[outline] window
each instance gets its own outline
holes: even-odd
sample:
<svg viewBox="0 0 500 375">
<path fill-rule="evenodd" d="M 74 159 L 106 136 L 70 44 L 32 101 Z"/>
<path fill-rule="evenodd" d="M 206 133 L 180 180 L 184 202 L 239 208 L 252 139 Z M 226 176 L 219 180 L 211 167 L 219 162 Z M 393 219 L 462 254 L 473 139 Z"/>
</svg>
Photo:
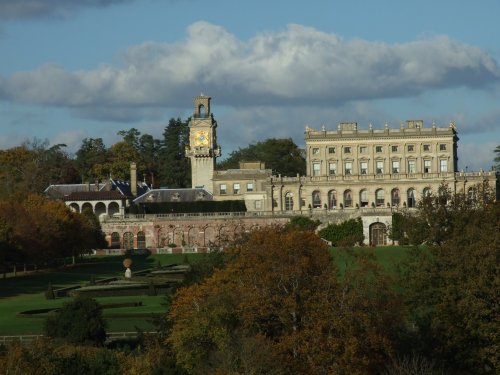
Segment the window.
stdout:
<svg viewBox="0 0 500 375">
<path fill-rule="evenodd" d="M 223 195 L 227 193 L 227 185 L 225 184 L 220 184 L 220 194 Z"/>
<path fill-rule="evenodd" d="M 408 145 L 407 147 L 407 151 L 410 152 L 414 152 L 414 145 Z"/>
<path fill-rule="evenodd" d="M 313 163 L 313 176 L 319 176 L 320 174 L 320 163 Z"/>
<path fill-rule="evenodd" d="M 431 173 L 431 160 L 424 160 L 424 173 Z"/>
<path fill-rule="evenodd" d="M 134 247 L 134 237 L 133 233 L 129 232 L 125 232 L 123 236 L 123 247 L 128 250 L 129 249 L 133 249 Z"/>
<path fill-rule="evenodd" d="M 399 161 L 392 161 L 392 172 L 393 174 L 398 173 L 399 173 L 400 169 L 400 165 Z"/>
<path fill-rule="evenodd" d="M 313 208 L 321 208 L 321 200 L 320 193 L 318 190 L 314 190 L 312 194 L 312 198 Z"/>
<path fill-rule="evenodd" d="M 352 173 L 352 162 L 345 162 L 345 175 L 351 175 Z"/>
<path fill-rule="evenodd" d="M 383 189 L 378 189 L 376 192 L 376 206 L 379 207 L 383 207 L 385 202 L 384 191 Z"/>
<path fill-rule="evenodd" d="M 111 248 L 115 249 L 120 248 L 120 234 L 117 232 L 113 232 L 111 235 Z"/>
<path fill-rule="evenodd" d="M 396 188 L 391 191 L 391 205 L 394 206 L 399 206 L 400 202 L 400 194 L 399 189 Z"/>
<path fill-rule="evenodd" d="M 368 172 L 368 162 L 361 162 L 360 165 L 360 172 L 362 175 L 366 175 Z"/>
<path fill-rule="evenodd" d="M 423 151 L 428 152 L 430 151 L 430 145 L 428 144 L 424 144 L 423 147 Z"/>
<path fill-rule="evenodd" d="M 367 147 L 368 146 L 360 146 L 360 153 L 362 154 L 366 154 L 368 150 Z"/>
<path fill-rule="evenodd" d="M 253 182 L 249 182 L 251 183 L 247 183 L 246 186 L 246 191 L 249 192 L 253 192 L 254 190 L 254 186 Z"/>
<path fill-rule="evenodd" d="M 318 155 L 319 153 L 319 148 L 313 148 L 312 150 L 312 154 L 314 155 Z"/>
<path fill-rule="evenodd" d="M 439 150 L 442 151 L 446 151 L 446 148 L 447 150 L 446 144 L 440 144 L 439 146 Z"/>
<path fill-rule="evenodd" d="M 425 197 L 429 197 L 431 194 L 431 189 L 427 187 L 423 189 L 423 196 Z"/>
<path fill-rule="evenodd" d="M 240 184 L 238 183 L 234 183 L 233 186 L 233 194 L 239 194 L 240 192 Z"/>
<path fill-rule="evenodd" d="M 385 162 L 381 161 L 377 161 L 376 164 L 376 173 L 379 174 L 383 174 L 383 163 Z"/>
<path fill-rule="evenodd" d="M 413 188 L 409 188 L 407 192 L 407 204 L 408 208 L 412 208 L 416 207 L 415 195 L 415 191 Z"/>
<path fill-rule="evenodd" d="M 344 153 L 349 153 L 350 155 L 351 151 L 351 147 L 349 146 L 345 146 L 344 149 Z"/>
<path fill-rule="evenodd" d="M 440 172 L 447 172 L 448 170 L 448 165 L 447 160 L 443 159 L 441 160 L 440 161 Z"/>
<path fill-rule="evenodd" d="M 337 194 L 335 190 L 332 190 L 328 192 L 328 207 L 329 209 L 333 209 L 336 208 L 337 204 Z"/>
<path fill-rule="evenodd" d="M 368 192 L 366 189 L 362 189 L 360 193 L 360 206 L 363 207 L 368 207 L 369 202 L 368 199 Z"/>
<path fill-rule="evenodd" d="M 416 173 L 416 161 L 414 160 L 408 160 L 408 173 Z"/>
<path fill-rule="evenodd" d="M 329 147 L 328 149 L 328 153 L 331 154 L 335 154 L 336 150 L 336 148 L 334 147 Z"/>
<path fill-rule="evenodd" d="M 344 193 L 344 206 L 347 208 L 352 207 L 352 194 L 351 190 L 346 190 Z"/>
<path fill-rule="evenodd" d="M 394 152 L 398 152 L 398 147 L 397 145 L 393 145 L 392 147 L 391 145 L 391 151 Z"/>
<path fill-rule="evenodd" d="M 292 211 L 293 209 L 293 195 L 291 192 L 287 192 L 285 195 L 285 210 L 288 211 Z"/>
<path fill-rule="evenodd" d="M 329 175 L 336 175 L 336 163 L 329 163 Z"/>
<path fill-rule="evenodd" d="M 375 146 L 375 152 L 377 153 L 381 153 L 382 151 L 382 146 Z"/>
<path fill-rule="evenodd" d="M 142 249 L 146 248 L 146 237 L 144 232 L 141 231 L 137 233 L 137 248 Z"/>
</svg>

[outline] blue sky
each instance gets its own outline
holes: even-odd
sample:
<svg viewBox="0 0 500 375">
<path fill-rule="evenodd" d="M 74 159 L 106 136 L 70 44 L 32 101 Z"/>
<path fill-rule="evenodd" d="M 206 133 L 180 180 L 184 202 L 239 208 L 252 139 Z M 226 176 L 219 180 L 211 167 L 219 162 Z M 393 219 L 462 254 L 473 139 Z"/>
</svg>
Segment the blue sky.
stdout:
<svg viewBox="0 0 500 375">
<path fill-rule="evenodd" d="M 340 121 L 357 121 L 360 128 L 395 126 L 408 119 L 423 119 L 426 126 L 446 126 L 453 120 L 459 131 L 459 168 L 474 170 L 491 168 L 494 148 L 500 143 L 500 0 L 464 1 L 310 1 L 162 0 L 0 0 L 0 148 L 12 147 L 34 137 L 68 145 L 68 151 L 75 152 L 85 137 L 102 137 L 108 147 L 119 139 L 117 131 L 133 128 L 160 138 L 169 117 L 187 118 L 193 111 L 192 98 L 202 92 L 212 97 L 212 110 L 218 122 L 218 137 L 224 155 L 237 148 L 271 137 L 291 137 L 302 147 L 304 127 L 335 129 Z"/>
</svg>

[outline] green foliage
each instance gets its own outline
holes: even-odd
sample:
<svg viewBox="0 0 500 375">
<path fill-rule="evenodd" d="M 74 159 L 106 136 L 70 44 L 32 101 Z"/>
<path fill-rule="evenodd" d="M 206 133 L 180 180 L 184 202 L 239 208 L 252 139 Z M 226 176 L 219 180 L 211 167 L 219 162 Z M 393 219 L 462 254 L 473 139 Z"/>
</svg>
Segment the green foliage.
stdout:
<svg viewBox="0 0 500 375">
<path fill-rule="evenodd" d="M 49 282 L 47 290 L 45 293 L 45 297 L 47 300 L 51 300 L 55 299 L 55 296 L 53 288 L 52 283 Z"/>
<path fill-rule="evenodd" d="M 405 237 L 404 224 L 404 215 L 396 212 L 392 214 L 392 225 L 389 232 L 388 236 L 391 240 L 396 241 L 398 241 L 400 245 L 404 245 L 407 244 L 408 240 L 406 236 Z"/>
<path fill-rule="evenodd" d="M 499 268 L 500 248 L 500 204 L 496 203 L 488 203 L 488 194 L 482 194 L 478 200 L 469 200 L 462 194 L 452 194 L 447 190 L 443 190 L 441 196 L 432 196 L 425 200 L 414 217 L 407 217 L 407 230 L 413 243 L 427 242 L 429 251 L 423 251 L 415 248 L 409 261 L 402 267 L 403 271 L 400 284 L 406 287 L 405 293 L 411 316 L 411 323 L 417 327 L 414 349 L 420 349 L 422 354 L 443 364 L 454 373 L 494 374 L 500 372 L 500 361 L 498 355 L 498 336 L 492 333 L 498 331 L 498 318 L 499 314 L 498 295 L 500 288 Z M 411 230 L 412 225 L 417 226 L 421 232 Z"/>
<path fill-rule="evenodd" d="M 186 202 L 174 202 L 152 203 L 139 204 L 141 205 L 135 209 L 132 209 L 128 212 L 136 211 L 136 213 L 158 214 L 167 213 L 187 213 L 210 212 L 246 212 L 246 206 L 244 200 L 226 200 L 222 201 L 208 201 Z"/>
<path fill-rule="evenodd" d="M 45 322 L 44 329 L 46 335 L 55 338 L 60 338 L 71 343 L 90 344 L 102 345 L 106 338 L 106 322 L 103 317 L 102 308 L 95 300 L 85 297 L 76 297 L 73 301 L 65 303 L 61 309 L 56 315 L 48 317 Z"/>
<path fill-rule="evenodd" d="M 290 222 L 286 224 L 285 229 L 290 230 L 314 230 L 322 223 L 318 220 L 314 220 L 309 218 L 310 217 L 302 216 L 295 216 L 290 219 Z"/>
<path fill-rule="evenodd" d="M 500 145 L 499 145 L 495 148 L 494 153 L 497 155 L 494 157 L 495 167 L 498 172 L 500 172 Z"/>
<path fill-rule="evenodd" d="M 191 183 L 191 177 L 189 164 L 188 160 L 185 156 L 185 149 L 189 142 L 189 132 L 188 121 L 183 121 L 179 118 L 175 119 L 171 118 L 163 134 L 163 140 L 159 158 L 161 167 L 160 174 L 161 186 L 165 186 L 169 188 L 183 188 L 190 187 Z"/>
<path fill-rule="evenodd" d="M 285 139 L 278 139 L 272 138 L 255 144 L 251 144 L 245 148 L 241 148 L 231 153 L 228 158 L 218 164 L 217 169 L 230 169 L 239 168 L 239 163 L 243 161 L 263 161 L 268 169 L 272 169 L 274 173 L 288 176 L 305 175 L 306 171 L 306 163 L 301 151 L 291 138 Z"/>
<path fill-rule="evenodd" d="M 352 246 L 357 243 L 361 244 L 364 238 L 363 231 L 363 226 L 361 218 L 347 220 L 339 224 L 330 224 L 326 227 L 320 230 L 318 234 L 322 238 L 326 240 L 331 242 L 333 246 Z"/>
</svg>

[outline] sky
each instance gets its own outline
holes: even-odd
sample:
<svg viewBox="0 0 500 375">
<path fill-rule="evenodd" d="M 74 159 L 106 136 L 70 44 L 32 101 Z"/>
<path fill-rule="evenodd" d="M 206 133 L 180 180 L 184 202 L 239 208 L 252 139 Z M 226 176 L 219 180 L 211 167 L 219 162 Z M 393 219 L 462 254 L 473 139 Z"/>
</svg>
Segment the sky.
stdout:
<svg viewBox="0 0 500 375">
<path fill-rule="evenodd" d="M 215 0 L 0 0 L 0 150 L 37 138 L 54 144 L 65 143 L 70 154 L 76 152 L 85 138 L 102 138 L 108 147 L 121 139 L 117 132 L 134 128 L 160 139 L 170 117 L 186 119 L 193 114 L 193 98 L 201 93 L 212 97 L 212 111 L 218 123 L 217 133 L 224 157 L 234 150 L 268 138 L 291 138 L 303 148 L 305 126 L 335 130 L 339 122 L 357 122 L 360 129 L 400 126 L 401 122 L 411 119 L 424 120 L 424 126 L 446 127 L 454 121 L 459 133 L 459 169 L 474 171 L 492 168 L 495 147 L 500 144 L 500 0 L 423 0 L 411 2 L 396 0 L 363 1 Z"/>
</svg>

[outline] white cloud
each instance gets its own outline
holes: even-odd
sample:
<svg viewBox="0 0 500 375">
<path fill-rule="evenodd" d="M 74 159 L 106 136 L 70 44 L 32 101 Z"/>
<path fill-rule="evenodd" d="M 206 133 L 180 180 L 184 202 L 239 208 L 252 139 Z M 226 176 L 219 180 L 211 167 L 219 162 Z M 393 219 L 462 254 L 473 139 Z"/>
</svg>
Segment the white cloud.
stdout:
<svg viewBox="0 0 500 375">
<path fill-rule="evenodd" d="M 103 65 L 92 70 L 68 71 L 59 66 L 45 65 L 33 71 L 16 73 L 2 81 L 1 97 L 14 101 L 52 106 L 85 108 L 98 107 L 148 107 L 185 104 L 185 98 L 203 90 L 217 98 L 218 103 L 228 105 L 286 105 L 322 103 L 337 105 L 353 100 L 376 99 L 416 95 L 434 89 L 464 86 L 473 88 L 491 85 L 500 80 L 500 70 L 496 61 L 481 49 L 441 36 L 395 45 L 358 39 L 345 41 L 337 35 L 298 25 L 291 25 L 282 32 L 259 34 L 249 41 L 242 41 L 219 26 L 200 21 L 189 26 L 185 39 L 172 44 L 149 42 L 130 47 L 123 55 L 121 66 Z"/>
</svg>

